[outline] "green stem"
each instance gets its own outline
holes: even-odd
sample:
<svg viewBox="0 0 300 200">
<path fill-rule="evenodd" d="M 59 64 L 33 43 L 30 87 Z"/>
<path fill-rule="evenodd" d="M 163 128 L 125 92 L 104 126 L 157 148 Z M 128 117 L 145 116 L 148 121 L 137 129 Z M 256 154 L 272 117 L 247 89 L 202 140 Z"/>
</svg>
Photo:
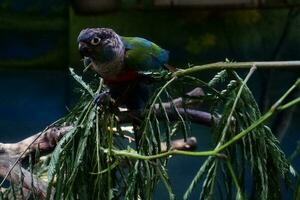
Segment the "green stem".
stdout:
<svg viewBox="0 0 300 200">
<path fill-rule="evenodd" d="M 99 127 L 99 113 L 97 108 L 96 113 L 96 141 L 97 151 L 96 149 L 97 157 L 97 168 L 99 172 L 101 170 L 100 157 L 100 151 L 99 153 L 100 146 Z"/>
<path fill-rule="evenodd" d="M 193 156 L 222 156 L 221 154 L 215 153 L 217 152 L 213 150 L 211 151 L 206 151 L 196 152 L 177 150 L 171 150 L 163 153 L 152 155 L 142 155 L 137 153 L 133 153 L 126 150 L 112 150 L 113 154 L 116 156 L 121 156 L 128 157 L 136 159 L 145 160 L 150 160 L 157 159 L 174 155 L 178 155 Z M 106 148 L 104 151 L 107 152 Z"/>
<path fill-rule="evenodd" d="M 236 187 L 238 195 L 240 195 L 240 199 L 239 197 L 238 199 L 244 200 L 244 197 L 242 193 L 241 189 L 239 185 L 238 180 L 234 172 L 232 165 L 228 159 L 227 158 L 226 163 L 232 177 L 234 183 Z"/>
<path fill-rule="evenodd" d="M 107 162 L 107 167 L 108 189 L 108 200 L 111 200 L 113 197 L 113 191 L 112 193 L 113 188 L 112 187 L 111 172 L 112 166 L 111 168 L 112 155 L 112 151 L 113 141 L 112 136 L 113 138 L 113 132 L 112 128 L 111 128 L 108 135 L 108 145 Z M 110 125 L 110 127 L 113 127 L 113 118 L 114 117 L 110 116 L 110 121 L 109 119 Z"/>
<path fill-rule="evenodd" d="M 281 111 L 286 109 L 299 103 L 300 103 L 300 97 L 299 97 L 295 99 L 286 104 L 283 105 L 277 108 L 277 110 L 280 110 Z"/>
<path fill-rule="evenodd" d="M 197 156 L 216 156 L 223 157 L 225 156 L 219 153 L 242 138 L 247 134 L 262 124 L 272 116 L 278 111 L 281 111 L 293 105 L 295 105 L 300 102 L 299 98 L 296 99 L 282 106 L 279 106 L 290 93 L 297 87 L 300 82 L 298 79 L 295 84 L 273 105 L 271 109 L 250 126 L 249 127 L 233 137 L 231 140 L 213 150 L 207 151 L 193 152 L 189 151 L 173 150 L 158 154 L 152 155 L 142 155 L 137 153 L 133 153 L 126 150 L 117 150 L 113 149 L 111 150 L 114 155 L 119 156 L 123 156 L 132 158 L 137 159 L 145 160 L 149 160 L 161 158 L 174 155 Z M 106 149 L 103 150 L 107 153 L 109 151 Z"/>
<path fill-rule="evenodd" d="M 227 121 L 223 130 L 221 134 L 222 135 L 222 139 L 221 140 L 216 147 L 216 149 L 222 144 L 224 139 L 229 126 L 232 121 L 232 117 L 235 109 L 237 105 L 239 99 L 242 93 L 244 87 L 256 69 L 256 68 L 254 65 L 250 70 L 246 77 L 242 83 L 236 96 L 233 104 L 229 115 L 227 119 Z"/>
<path fill-rule="evenodd" d="M 159 98 L 162 92 L 177 78 L 175 77 L 174 77 L 171 79 L 160 88 L 160 89 L 151 103 L 151 104 L 148 111 L 147 112 L 147 116 L 144 121 L 145 122 L 146 122 L 143 130 L 146 130 L 149 125 L 150 120 L 152 112 L 153 112 L 153 107 L 154 109 L 155 104 Z M 145 134 L 143 134 L 141 140 L 140 138 L 141 142 L 145 136 Z"/>
<path fill-rule="evenodd" d="M 135 153 L 128 152 L 127 150 L 112 150 L 112 153 L 117 156 L 122 156 L 129 157 L 134 159 L 149 160 L 161 158 L 174 155 L 196 156 L 216 156 L 225 157 L 219 153 L 242 138 L 247 134 L 257 127 L 262 124 L 273 115 L 277 112 L 272 109 L 266 113 L 250 126 L 246 129 L 235 136 L 229 141 L 215 149 L 216 150 L 206 151 L 202 151 L 196 152 L 177 150 L 173 150 L 166 152 L 158 154 L 152 155 L 146 156 L 148 155 L 143 155 Z M 290 105 L 291 102 L 290 102 L 285 105 Z M 107 152 L 107 149 L 104 149 L 105 152 Z M 281 107 L 278 109 L 283 110 Z M 297 103 L 300 103 L 300 101 L 297 101 Z"/>
<path fill-rule="evenodd" d="M 226 142 L 225 144 L 220 146 L 219 148 L 215 149 L 217 153 L 223 150 L 243 137 L 251 131 L 260 125 L 268 119 L 278 111 L 281 111 L 283 110 L 281 106 L 280 108 L 279 106 L 286 98 L 300 83 L 299 78 L 288 90 L 288 91 L 284 93 L 280 99 L 276 102 L 275 102 L 269 111 L 262 116 L 255 122 L 246 129 L 233 137 L 230 141 Z M 299 103 L 300 101 L 295 101 L 297 102 L 292 101 L 282 106 L 285 108 L 287 108 L 291 106 L 291 105 L 295 105 L 295 103 Z"/>
<path fill-rule="evenodd" d="M 276 101 L 271 108 L 271 110 L 275 110 L 278 109 L 279 105 L 282 104 L 282 103 L 290 93 L 300 85 L 300 77 L 284 94 L 285 95 L 282 95 L 278 101 L 277 99 L 277 103 Z"/>
<path fill-rule="evenodd" d="M 90 174 L 94 175 L 98 175 L 106 173 L 109 171 L 110 171 L 119 165 L 119 161 L 115 161 L 111 166 L 110 164 L 110 167 L 105 169 L 101 171 L 100 170 L 97 172 L 90 172 Z"/>
<path fill-rule="evenodd" d="M 158 93 L 157 93 L 150 106 L 146 120 L 147 118 L 147 121 L 150 120 L 150 117 L 155 104 L 163 91 L 177 78 L 175 77 L 174 77 L 171 79 L 161 87 Z"/>
<path fill-rule="evenodd" d="M 239 140 L 254 129 L 256 128 L 263 123 L 268 119 L 275 113 L 273 112 L 269 111 L 261 117 L 259 119 L 246 129 L 241 132 L 233 137 L 231 140 L 220 146 L 216 149 L 214 150 L 218 153 Z"/>
<path fill-rule="evenodd" d="M 185 76 L 191 74 L 202 71 L 206 70 L 221 69 L 237 69 L 250 68 L 254 66 L 258 68 L 278 68 L 295 67 L 299 68 L 300 66 L 300 61 L 277 61 L 273 62 L 240 62 L 232 63 L 224 62 L 220 62 L 208 64 L 197 66 L 182 70 L 180 70 L 174 73 L 174 76 L 179 77 Z"/>
</svg>

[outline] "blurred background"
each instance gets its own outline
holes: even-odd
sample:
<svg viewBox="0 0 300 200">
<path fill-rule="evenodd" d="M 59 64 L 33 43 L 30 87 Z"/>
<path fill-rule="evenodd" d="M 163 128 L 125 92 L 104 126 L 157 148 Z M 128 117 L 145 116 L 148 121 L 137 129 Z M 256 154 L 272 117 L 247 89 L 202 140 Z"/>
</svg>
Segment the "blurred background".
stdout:
<svg viewBox="0 0 300 200">
<path fill-rule="evenodd" d="M 171 52 L 170 64 L 183 68 L 190 66 L 220 61 L 227 59 L 231 61 L 263 61 L 286 60 L 300 60 L 300 1 L 282 0 L 75 0 L 71 2 L 56 0 L 0 0 L 0 142 L 14 142 L 40 131 L 52 122 L 65 115 L 76 100 L 74 93 L 75 86 L 67 68 L 72 67 L 79 71 L 84 69 L 78 51 L 77 37 L 81 29 L 88 27 L 110 27 L 122 36 L 139 36 L 153 41 Z M 300 71 L 291 68 L 278 70 L 258 70 L 250 80 L 249 84 L 263 112 L 300 76 Z M 282 142 L 282 147 L 287 155 L 291 155 L 300 139 L 300 111 L 299 106 L 281 114 L 274 118 L 270 124 L 274 132 Z M 198 158 L 178 157 L 170 161 L 169 170 L 175 193 L 181 197 L 203 160 Z M 192 131 L 192 135 L 196 136 L 199 142 L 198 150 L 203 150 L 211 148 L 211 139 L 209 130 L 201 126 L 195 126 Z M 166 199 L 167 195 L 158 188 L 155 199 Z M 204 80 L 208 80 L 217 72 L 206 72 L 200 75 Z M 293 161 L 294 167 L 300 170 L 300 160 L 298 156 Z M 300 96 L 296 91 L 293 96 Z"/>
</svg>

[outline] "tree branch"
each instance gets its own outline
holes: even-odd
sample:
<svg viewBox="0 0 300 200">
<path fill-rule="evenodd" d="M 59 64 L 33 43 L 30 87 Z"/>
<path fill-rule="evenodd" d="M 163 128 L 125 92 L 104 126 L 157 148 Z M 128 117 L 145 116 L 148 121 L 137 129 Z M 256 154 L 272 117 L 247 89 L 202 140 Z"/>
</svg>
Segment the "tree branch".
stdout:
<svg viewBox="0 0 300 200">
<path fill-rule="evenodd" d="M 40 132 L 17 143 L 0 143 L 0 156 L 4 154 L 5 154 L 9 155 L 13 157 L 17 157 L 19 156 L 25 151 L 23 158 L 28 156 L 29 154 L 35 152 L 33 151 L 38 150 L 42 153 L 45 153 L 54 149 L 57 143 L 65 133 L 66 133 L 74 127 L 70 126 L 64 126 L 62 127 L 54 127 L 50 128 L 43 132 Z M 29 146 L 31 147 L 26 151 L 28 147 Z"/>
<path fill-rule="evenodd" d="M 212 126 L 214 123 L 218 123 L 219 119 L 219 116 L 214 116 L 207 112 L 198 110 L 197 107 L 199 107 L 199 102 L 189 101 L 190 102 L 185 101 L 183 97 L 179 97 L 169 102 L 163 102 L 160 104 L 155 104 L 153 108 L 157 118 L 161 119 L 165 117 L 165 113 L 162 111 L 161 106 L 163 106 L 164 110 L 168 116 L 170 121 L 180 120 L 178 113 L 183 116 L 184 116 L 192 122 L 208 126 Z M 141 112 L 135 111 L 122 111 L 117 114 L 120 123 L 141 122 L 144 117 Z M 196 87 L 191 91 L 186 94 L 186 96 L 193 97 L 199 97 L 204 96 L 204 93 L 200 87 Z"/>
<path fill-rule="evenodd" d="M 232 69 L 245 69 L 253 67 L 251 66 L 255 66 L 259 69 L 261 68 L 266 69 L 270 68 L 274 69 L 283 68 L 295 68 L 300 69 L 300 61 L 276 61 L 272 62 L 239 62 L 235 63 L 221 62 L 214 63 L 196 66 L 175 72 L 174 71 L 173 76 L 177 77 L 181 77 L 192 74 L 202 71 L 209 70 Z"/>
<path fill-rule="evenodd" d="M 46 199 L 48 184 L 34 175 L 30 172 L 21 167 L 21 162 L 16 162 L 19 158 L 19 156 L 24 156 L 21 158 L 26 158 L 29 154 L 33 154 L 37 150 L 43 153 L 49 152 L 53 150 L 57 144 L 60 139 L 69 131 L 74 127 L 71 126 L 65 126 L 61 127 L 53 127 L 43 132 L 38 133 L 17 143 L 11 143 L 7 144 L 1 143 L 0 146 L 0 176 L 7 180 L 13 184 L 22 184 L 23 188 L 23 195 L 27 197 L 31 191 L 39 199 Z M 175 140 L 171 142 L 171 149 L 186 150 L 192 150 L 196 148 L 197 142 L 196 138 L 192 137 L 186 140 L 182 139 Z M 164 141 L 161 145 L 162 152 L 168 151 L 167 145 Z M 17 199 L 24 199 L 20 192 Z M 54 191 L 51 193 L 54 194 Z M 25 153 L 22 151 L 26 151 Z"/>
<path fill-rule="evenodd" d="M 15 184 L 22 184 L 23 188 L 24 194 L 28 195 L 29 191 L 33 192 L 38 199 L 45 199 L 46 197 L 48 184 L 47 183 L 23 168 L 18 163 L 15 167 L 14 165 L 16 158 L 10 156 L 6 154 L 2 155 L 0 155 L 0 176 L 5 178 L 6 174 L 11 173 L 9 174 L 11 175 L 7 176 L 7 180 Z"/>
</svg>

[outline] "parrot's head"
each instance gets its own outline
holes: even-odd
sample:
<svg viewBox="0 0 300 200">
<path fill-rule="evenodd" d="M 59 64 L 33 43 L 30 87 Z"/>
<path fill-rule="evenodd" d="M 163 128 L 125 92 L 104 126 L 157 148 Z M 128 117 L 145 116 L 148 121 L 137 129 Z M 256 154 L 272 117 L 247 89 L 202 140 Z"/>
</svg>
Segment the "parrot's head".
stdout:
<svg viewBox="0 0 300 200">
<path fill-rule="evenodd" d="M 117 58 L 125 56 L 124 55 L 124 53 L 125 49 L 122 41 L 119 35 L 115 33 L 112 29 L 104 28 L 86 28 L 88 29 L 83 29 L 80 33 L 78 37 L 79 50 L 82 57 L 87 57 L 98 63 L 103 63 L 112 61 Z"/>
<path fill-rule="evenodd" d="M 79 49 L 81 56 L 86 60 L 92 61 L 92 66 L 95 71 L 103 77 L 110 77 L 122 71 L 125 51 L 125 48 L 120 36 L 111 29 L 105 28 L 86 28 L 88 29 L 83 29 L 80 33 L 78 37 L 78 41 Z"/>
</svg>

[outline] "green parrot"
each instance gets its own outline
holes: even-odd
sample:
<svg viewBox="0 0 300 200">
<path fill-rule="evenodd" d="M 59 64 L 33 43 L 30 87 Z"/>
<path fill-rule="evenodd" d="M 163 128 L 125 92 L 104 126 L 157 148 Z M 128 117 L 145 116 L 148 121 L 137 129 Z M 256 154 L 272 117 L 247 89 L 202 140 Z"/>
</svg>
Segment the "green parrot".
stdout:
<svg viewBox="0 0 300 200">
<path fill-rule="evenodd" d="M 109 90 L 105 95 L 109 94 L 114 99 L 129 109 L 143 109 L 150 96 L 149 85 L 138 72 L 143 71 L 156 71 L 164 69 L 167 65 L 169 58 L 169 52 L 150 41 L 139 37 L 125 37 L 119 36 L 116 32 L 111 29 L 105 28 L 88 28 L 81 31 L 78 37 L 79 49 L 81 55 L 87 63 L 91 63 L 92 68 L 104 79 L 104 83 L 108 86 Z M 104 93 L 99 95 L 100 99 L 103 97 Z"/>
</svg>

